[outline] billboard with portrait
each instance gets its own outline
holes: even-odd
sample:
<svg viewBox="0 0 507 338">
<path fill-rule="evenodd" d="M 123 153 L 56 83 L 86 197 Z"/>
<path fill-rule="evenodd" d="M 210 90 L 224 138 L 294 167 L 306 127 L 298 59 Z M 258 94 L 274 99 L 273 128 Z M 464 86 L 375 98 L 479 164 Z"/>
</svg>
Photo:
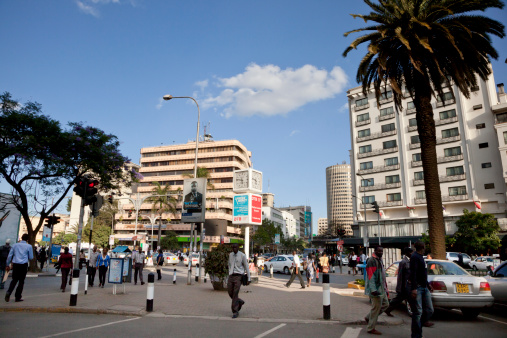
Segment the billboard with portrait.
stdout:
<svg viewBox="0 0 507 338">
<path fill-rule="evenodd" d="M 206 192 L 207 178 L 191 178 L 184 180 L 183 195 L 182 215 L 181 220 L 184 223 L 199 223 L 205 221 L 205 214 Z"/>
<path fill-rule="evenodd" d="M 11 239 L 11 245 L 17 242 L 20 236 L 19 231 L 21 216 L 20 212 L 9 202 L 13 199 L 13 195 L 0 193 L 0 246 L 4 245 L 7 239 Z"/>
</svg>

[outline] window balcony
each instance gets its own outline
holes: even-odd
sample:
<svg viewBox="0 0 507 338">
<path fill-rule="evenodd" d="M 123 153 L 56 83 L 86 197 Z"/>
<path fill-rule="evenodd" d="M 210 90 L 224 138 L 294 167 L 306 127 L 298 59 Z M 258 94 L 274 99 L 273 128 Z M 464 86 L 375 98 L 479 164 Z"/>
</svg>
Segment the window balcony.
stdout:
<svg viewBox="0 0 507 338">
<path fill-rule="evenodd" d="M 438 107 L 442 107 L 450 105 L 455 103 L 455 99 L 453 98 L 451 99 L 450 99 L 443 101 L 437 101 L 436 104 L 437 109 Z"/>
<path fill-rule="evenodd" d="M 460 174 L 456 175 L 444 176 L 439 176 L 439 180 L 441 183 L 444 182 L 448 182 L 464 180 L 466 179 L 466 174 Z"/>
<path fill-rule="evenodd" d="M 415 198 L 414 200 L 414 204 L 426 204 L 426 198 L 421 199 Z"/>
<path fill-rule="evenodd" d="M 379 99 L 379 103 L 380 105 L 394 101 L 393 100 L 393 96 L 387 98 L 380 100 Z"/>
<path fill-rule="evenodd" d="M 371 191 L 378 190 L 392 189 L 401 187 L 401 182 L 395 182 L 397 183 L 393 183 L 385 184 L 387 183 L 381 184 L 379 184 L 371 186 L 360 187 L 359 190 L 361 192 Z"/>
<path fill-rule="evenodd" d="M 357 157 L 358 159 L 363 158 L 381 155 L 384 154 L 396 152 L 398 151 L 398 147 L 396 145 L 396 147 L 385 149 L 377 149 L 367 153 L 357 153 Z"/>
<path fill-rule="evenodd" d="M 458 141 L 461 139 L 461 135 L 455 135 L 457 136 L 453 136 L 445 138 L 437 138 L 436 142 L 437 144 L 441 144 L 453 142 Z"/>
<path fill-rule="evenodd" d="M 408 91 L 404 91 L 403 94 L 403 98 L 409 98 L 410 96 L 410 92 Z"/>
<path fill-rule="evenodd" d="M 413 179 L 412 182 L 413 186 L 425 185 L 424 184 L 424 180 L 419 180 Z"/>
<path fill-rule="evenodd" d="M 387 166 L 377 166 L 370 169 L 366 169 L 360 170 L 357 172 L 362 175 L 367 174 L 383 172 L 387 171 L 398 170 L 400 167 L 399 163 L 395 165 Z"/>
<path fill-rule="evenodd" d="M 498 124 L 507 123 L 507 114 L 503 113 L 501 114 L 499 114 L 495 115 L 495 125 Z"/>
<path fill-rule="evenodd" d="M 368 109 L 370 106 L 368 102 L 367 104 L 359 106 L 356 106 L 354 107 L 354 111 L 357 111 L 355 112 L 360 111 L 366 109 Z"/>
<path fill-rule="evenodd" d="M 395 135 L 397 134 L 397 130 L 392 130 L 390 131 L 373 133 L 367 136 L 363 137 L 356 137 L 356 141 L 357 143 L 362 142 L 369 140 L 385 137 Z"/>
<path fill-rule="evenodd" d="M 396 201 L 379 201 L 378 203 L 379 207 L 385 207 L 402 206 L 403 204 L 403 200 L 400 200 Z"/>
<path fill-rule="evenodd" d="M 368 119 L 361 121 L 357 121 L 355 122 L 355 126 L 357 127 L 369 124 L 371 123 L 371 119 L 369 117 Z"/>
<path fill-rule="evenodd" d="M 456 161 L 463 160 L 463 154 L 458 154 L 460 155 L 446 156 L 442 156 L 437 158 L 437 163 L 444 163 Z"/>
<path fill-rule="evenodd" d="M 422 165 L 422 161 L 411 161 L 411 166 L 412 168 L 417 167 L 421 167 Z"/>
<path fill-rule="evenodd" d="M 379 121 L 383 121 L 394 118 L 395 117 L 395 113 L 394 112 L 392 113 L 381 116 L 379 116 Z"/>
<path fill-rule="evenodd" d="M 416 113 L 416 108 L 414 107 L 415 108 L 406 109 L 406 115 L 410 115 Z"/>
<path fill-rule="evenodd" d="M 440 120 L 436 120 L 435 123 L 436 126 L 441 125 L 457 122 L 458 120 L 457 116 L 449 118 Z"/>
<path fill-rule="evenodd" d="M 408 132 L 415 131 L 418 129 L 417 126 L 417 125 L 415 126 L 408 126 L 407 129 Z"/>
<path fill-rule="evenodd" d="M 410 143 L 409 146 L 410 149 L 416 149 L 421 147 L 421 144 L 419 143 Z"/>
<path fill-rule="evenodd" d="M 458 195 L 446 196 L 442 196 L 442 202 L 446 202 L 459 201 L 468 200 L 468 194 L 464 194 L 466 195 Z"/>
</svg>

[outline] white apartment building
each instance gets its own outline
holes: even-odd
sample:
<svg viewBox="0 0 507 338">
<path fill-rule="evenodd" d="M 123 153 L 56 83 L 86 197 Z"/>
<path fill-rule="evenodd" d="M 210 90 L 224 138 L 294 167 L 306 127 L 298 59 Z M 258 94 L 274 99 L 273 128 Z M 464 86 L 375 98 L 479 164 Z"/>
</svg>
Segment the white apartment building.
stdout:
<svg viewBox="0 0 507 338">
<path fill-rule="evenodd" d="M 288 211 L 282 210 L 282 216 L 285 222 L 286 228 L 286 237 L 289 238 L 295 237 L 299 235 L 300 221 L 294 217 L 294 215 Z"/>
<path fill-rule="evenodd" d="M 416 110 L 410 96 L 406 94 L 403 100 L 403 111 L 396 111 L 391 90 L 384 91 L 378 107 L 373 90 L 364 97 L 361 86 L 348 90 L 350 112 L 352 153 L 351 157 L 353 194 L 361 198 L 362 203 L 353 198 L 354 227 L 354 237 L 363 237 L 365 218 L 370 238 L 378 235 L 385 237 L 419 236 L 428 229 L 427 214 L 420 146 L 415 117 Z M 504 127 L 501 121 L 507 122 L 507 114 L 503 117 L 502 113 L 507 112 L 507 103 L 500 101 L 495 89 L 493 74 L 488 81 L 479 81 L 478 86 L 472 90 L 471 99 L 466 99 L 452 82 L 447 84 L 443 99 L 433 99 L 432 104 L 436 126 L 438 166 L 446 232 L 452 235 L 456 230 L 455 222 L 462 214 L 464 209 L 494 214 L 503 224 L 506 210 L 507 148 L 503 132 L 507 132 L 507 123 Z M 376 200 L 380 207 L 380 227 L 377 226 L 377 216 L 369 204 Z"/>
<path fill-rule="evenodd" d="M 262 220 L 266 219 L 273 222 L 275 226 L 280 226 L 282 230 L 284 236 L 286 237 L 288 236 L 285 219 L 281 210 L 271 207 L 267 206 L 263 206 L 262 209 Z"/>
<path fill-rule="evenodd" d="M 499 150 L 502 168 L 503 178 L 507 184 L 507 94 L 505 93 L 504 84 L 500 83 L 497 87 L 498 87 L 498 91 L 496 101 L 493 100 L 491 109 L 495 117 L 495 129 L 497 133 L 497 137 L 499 146 Z M 498 219 L 499 224 L 503 231 L 507 231 L 507 219 L 503 218 Z M 493 99 L 495 98 L 493 95 Z"/>
<path fill-rule="evenodd" d="M 329 230 L 329 234 L 332 236 L 337 236 L 337 229 L 343 229 L 346 231 L 345 236 L 352 236 L 353 234 L 351 226 L 353 222 L 352 195 L 352 189 L 351 166 L 344 163 L 340 165 L 338 164 L 326 168 L 326 187 L 327 209 L 327 219 Z"/>
<path fill-rule="evenodd" d="M 317 235 L 320 236 L 324 235 L 327 233 L 328 229 L 328 219 L 326 218 L 319 218 L 318 221 L 318 231 Z"/>
</svg>

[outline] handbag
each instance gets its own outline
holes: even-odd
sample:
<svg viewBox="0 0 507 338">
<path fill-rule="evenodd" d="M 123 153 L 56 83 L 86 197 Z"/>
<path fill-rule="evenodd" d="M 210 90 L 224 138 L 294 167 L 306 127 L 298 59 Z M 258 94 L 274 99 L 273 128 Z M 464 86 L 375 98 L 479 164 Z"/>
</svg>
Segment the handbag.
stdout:
<svg viewBox="0 0 507 338">
<path fill-rule="evenodd" d="M 247 286 L 248 282 L 248 278 L 247 274 L 243 274 L 241 278 L 241 282 L 243 286 Z"/>
</svg>

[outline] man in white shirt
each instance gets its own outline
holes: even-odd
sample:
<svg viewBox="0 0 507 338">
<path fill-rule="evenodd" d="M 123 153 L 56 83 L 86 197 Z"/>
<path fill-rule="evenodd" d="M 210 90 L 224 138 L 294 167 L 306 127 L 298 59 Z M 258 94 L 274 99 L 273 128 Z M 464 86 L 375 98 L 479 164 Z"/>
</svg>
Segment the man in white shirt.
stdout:
<svg viewBox="0 0 507 338">
<path fill-rule="evenodd" d="M 6 263 L 6 273 L 9 273 L 11 262 L 12 264 L 12 280 L 8 289 L 5 295 L 5 301 L 9 303 L 10 296 L 17 284 L 18 284 L 15 294 L 15 301 L 19 302 L 23 301 L 22 297 L 22 293 L 27 272 L 29 261 L 34 259 L 32 246 L 26 242 L 29 240 L 28 234 L 23 234 L 20 242 L 13 245 L 9 252 Z"/>
<path fill-rule="evenodd" d="M 141 250 L 140 246 L 138 246 L 136 251 L 133 252 L 132 257 L 134 264 L 135 269 L 134 278 L 135 285 L 137 285 L 137 281 L 138 273 L 141 282 L 141 286 L 145 284 L 143 280 L 143 270 L 145 258 L 145 255 Z"/>
<path fill-rule="evenodd" d="M 94 246 L 89 258 L 88 270 L 87 275 L 88 273 L 88 279 L 89 287 L 93 287 L 94 283 L 94 279 L 96 274 L 96 263 L 98 258 L 100 254 L 97 250 L 97 246 Z"/>
<path fill-rule="evenodd" d="M 289 281 L 285 286 L 289 288 L 296 276 L 298 277 L 301 285 L 301 289 L 305 289 L 305 285 L 300 273 L 300 268 L 301 266 L 299 258 L 297 255 L 296 251 L 293 251 L 293 262 L 294 266 L 292 270 L 291 277 Z"/>
<path fill-rule="evenodd" d="M 229 295 L 232 300 L 231 308 L 233 313 L 232 318 L 237 318 L 241 309 L 245 302 L 241 299 L 238 296 L 242 282 L 242 277 L 246 272 L 248 279 L 247 285 L 250 284 L 250 275 L 247 258 L 245 254 L 239 251 L 239 247 L 237 243 L 232 245 L 233 252 L 230 253 L 228 263 L 229 272 L 228 283 L 228 291 Z"/>
</svg>

